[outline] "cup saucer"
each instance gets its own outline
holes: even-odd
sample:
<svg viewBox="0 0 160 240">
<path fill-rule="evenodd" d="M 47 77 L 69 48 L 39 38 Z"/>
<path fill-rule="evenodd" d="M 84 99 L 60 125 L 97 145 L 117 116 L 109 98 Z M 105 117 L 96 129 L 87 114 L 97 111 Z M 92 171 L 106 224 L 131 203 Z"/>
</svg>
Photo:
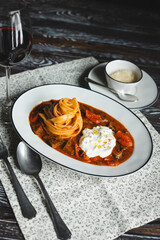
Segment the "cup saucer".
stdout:
<svg viewBox="0 0 160 240">
<path fill-rule="evenodd" d="M 158 97 L 158 89 L 156 84 L 152 78 L 145 72 L 142 69 L 143 77 L 140 84 L 138 86 L 136 96 L 138 97 L 138 101 L 136 102 L 129 102 L 121 100 L 113 93 L 108 89 L 105 87 L 99 86 L 93 83 L 88 83 L 90 89 L 103 94 L 119 102 L 128 108 L 133 109 L 143 109 L 148 107 L 154 104 L 156 101 Z M 104 69 L 107 63 L 107 62 L 96 65 L 90 72 L 89 71 L 88 77 L 93 80 L 103 84 L 106 82 L 105 78 Z"/>
</svg>

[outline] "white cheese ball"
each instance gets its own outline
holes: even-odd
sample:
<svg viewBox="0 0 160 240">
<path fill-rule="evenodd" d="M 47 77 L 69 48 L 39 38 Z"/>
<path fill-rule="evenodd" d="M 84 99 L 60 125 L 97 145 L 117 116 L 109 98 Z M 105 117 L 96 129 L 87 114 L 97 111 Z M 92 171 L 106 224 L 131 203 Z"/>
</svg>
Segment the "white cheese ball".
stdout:
<svg viewBox="0 0 160 240">
<path fill-rule="evenodd" d="M 85 128 L 82 133 L 83 133 L 82 137 L 80 138 L 79 145 L 89 158 L 99 156 L 103 158 L 107 157 L 108 156 L 112 153 L 112 151 L 116 144 L 116 140 L 113 133 L 112 129 L 109 128 L 105 126 L 97 126 L 91 129 Z"/>
</svg>

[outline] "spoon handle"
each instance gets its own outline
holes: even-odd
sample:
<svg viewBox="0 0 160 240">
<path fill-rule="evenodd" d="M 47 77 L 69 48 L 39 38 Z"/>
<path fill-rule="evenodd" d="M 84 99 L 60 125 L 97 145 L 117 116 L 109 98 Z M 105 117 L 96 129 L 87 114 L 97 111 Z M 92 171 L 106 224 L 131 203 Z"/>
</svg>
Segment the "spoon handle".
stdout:
<svg viewBox="0 0 160 240">
<path fill-rule="evenodd" d="M 4 160 L 7 166 L 11 176 L 13 185 L 16 192 L 17 197 L 21 208 L 22 213 L 24 217 L 30 219 L 36 216 L 36 211 L 34 207 L 32 205 L 22 188 L 14 172 L 10 163 L 7 158 L 6 156 L 4 159 Z"/>
<path fill-rule="evenodd" d="M 85 77 L 84 80 L 88 83 L 93 83 L 95 84 L 106 88 L 118 96 L 119 99 L 122 100 L 131 102 L 135 102 L 139 100 L 138 99 L 135 95 L 129 94 L 122 94 L 122 93 L 111 88 L 106 85 L 95 81 L 87 77 Z"/>
<path fill-rule="evenodd" d="M 46 189 L 43 184 L 39 176 L 40 175 L 35 175 L 35 177 L 37 180 L 40 186 L 46 200 L 46 202 L 51 218 L 57 235 L 58 239 L 65 240 L 70 239 L 71 237 L 71 233 L 70 231 L 60 216 L 54 205 L 47 192 Z"/>
<path fill-rule="evenodd" d="M 93 83 L 100 86 L 105 87 L 109 87 L 107 85 L 97 82 L 87 77 L 85 77 L 84 80 L 88 83 Z"/>
</svg>

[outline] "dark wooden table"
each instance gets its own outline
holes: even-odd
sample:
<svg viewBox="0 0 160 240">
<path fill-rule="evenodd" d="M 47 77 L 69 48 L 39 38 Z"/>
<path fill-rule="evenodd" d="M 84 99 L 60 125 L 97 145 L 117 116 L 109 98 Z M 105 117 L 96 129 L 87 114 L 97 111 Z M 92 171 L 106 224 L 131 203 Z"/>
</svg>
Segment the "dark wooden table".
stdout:
<svg viewBox="0 0 160 240">
<path fill-rule="evenodd" d="M 75 0 L 31 0 L 30 13 L 33 29 L 33 48 L 30 56 L 24 62 L 13 68 L 12 74 L 24 71 L 81 58 L 89 56 L 93 56 L 99 60 L 99 62 L 104 62 L 115 59 L 124 59 L 132 61 L 145 71 L 152 76 L 159 88 L 160 86 L 160 17 L 158 5 L 158 1 L 139 1 L 105 0 L 83 0 L 79 1 Z M 17 240 L 24 239 L 20 230 L 1 183 L 0 184 L 0 240 Z M 156 220 L 138 228 L 129 231 L 116 239 L 119 240 L 160 239 L 160 218 Z M 146 109 L 142 110 L 143 113 L 159 133 L 160 131 L 160 98 L 156 103 Z M 4 76 L 4 69 L 0 67 L 0 76 Z"/>
</svg>

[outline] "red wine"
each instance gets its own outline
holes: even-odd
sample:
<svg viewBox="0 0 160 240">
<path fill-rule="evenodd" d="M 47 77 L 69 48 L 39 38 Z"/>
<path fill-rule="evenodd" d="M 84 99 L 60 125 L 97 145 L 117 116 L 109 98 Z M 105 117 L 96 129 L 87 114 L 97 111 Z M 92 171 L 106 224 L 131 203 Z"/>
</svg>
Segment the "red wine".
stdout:
<svg viewBox="0 0 160 240">
<path fill-rule="evenodd" d="M 22 31 L 22 33 L 21 34 L 19 30 L 17 33 L 14 28 L 6 27 L 1 27 L 0 30 L 0 65 L 5 66 L 12 66 L 18 63 L 26 57 L 29 53 L 31 49 L 32 43 L 32 38 L 30 34 L 26 31 Z"/>
</svg>

